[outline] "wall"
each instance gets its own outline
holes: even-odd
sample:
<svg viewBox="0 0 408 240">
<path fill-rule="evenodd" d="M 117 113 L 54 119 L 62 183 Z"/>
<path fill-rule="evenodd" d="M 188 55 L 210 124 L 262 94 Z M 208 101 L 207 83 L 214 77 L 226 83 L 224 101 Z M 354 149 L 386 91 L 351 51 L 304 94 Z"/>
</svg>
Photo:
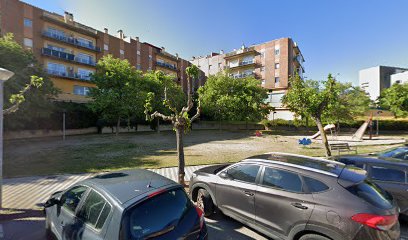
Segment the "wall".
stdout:
<svg viewBox="0 0 408 240">
<path fill-rule="evenodd" d="M 378 67 L 374 67 L 365 69 L 359 71 L 359 83 L 360 87 L 368 93 L 370 97 L 370 99 L 375 101 L 378 97 L 380 93 L 380 68 Z"/>
<path fill-rule="evenodd" d="M 401 81 L 399 83 L 401 84 L 408 83 L 408 71 L 406 71 L 402 73 L 397 73 L 390 76 L 391 80 L 391 85 L 395 84 L 397 81 Z"/>
<path fill-rule="evenodd" d="M 26 130 L 22 131 L 11 131 L 7 132 L 7 130 L 4 134 L 4 138 L 5 140 L 16 139 L 39 138 L 44 137 L 52 137 L 61 136 L 62 138 L 62 130 Z M 67 129 L 66 132 L 66 136 L 73 135 L 92 134 L 97 133 L 97 128 L 95 127 L 90 127 L 92 128 L 78 129 Z"/>
</svg>

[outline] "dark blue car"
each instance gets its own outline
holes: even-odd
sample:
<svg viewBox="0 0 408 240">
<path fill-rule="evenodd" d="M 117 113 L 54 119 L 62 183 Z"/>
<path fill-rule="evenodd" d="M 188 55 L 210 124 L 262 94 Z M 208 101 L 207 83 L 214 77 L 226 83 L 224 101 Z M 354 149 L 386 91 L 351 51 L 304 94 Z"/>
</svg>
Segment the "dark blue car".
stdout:
<svg viewBox="0 0 408 240">
<path fill-rule="evenodd" d="M 182 186 L 162 176 L 147 170 L 135 170 L 104 174 L 80 182 L 61 192 L 54 193 L 45 204 L 47 237 L 61 239 L 146 239 L 207 239 L 207 230 L 202 211 L 194 206 L 189 199 Z"/>
</svg>

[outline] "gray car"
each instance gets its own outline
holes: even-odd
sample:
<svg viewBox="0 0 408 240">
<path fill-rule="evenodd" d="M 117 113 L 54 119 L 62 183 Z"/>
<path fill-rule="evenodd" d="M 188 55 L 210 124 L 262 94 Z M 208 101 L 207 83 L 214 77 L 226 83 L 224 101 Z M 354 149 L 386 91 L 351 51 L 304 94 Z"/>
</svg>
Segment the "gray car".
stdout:
<svg viewBox="0 0 408 240">
<path fill-rule="evenodd" d="M 186 239 L 207 239 L 207 230 L 204 220 L 203 212 L 192 203 L 182 186 L 162 176 L 147 170 L 136 170 L 104 174 L 80 182 L 61 192 L 54 193 L 45 205 L 47 237 L 51 238 L 64 239 L 88 239 L 92 240 L 105 239 Z"/>
<path fill-rule="evenodd" d="M 298 155 L 279 153 L 269 153 L 252 157 L 232 165 L 220 165 L 203 168 L 193 173 L 190 183 L 190 196 L 204 212 L 206 216 L 210 216 L 216 209 L 250 227 L 270 237 L 278 239 L 315 240 L 358 240 L 399 239 L 400 233 L 400 228 L 398 220 L 398 208 L 392 196 L 376 185 L 366 180 L 365 172 L 360 169 L 351 170 L 341 163 Z"/>
</svg>

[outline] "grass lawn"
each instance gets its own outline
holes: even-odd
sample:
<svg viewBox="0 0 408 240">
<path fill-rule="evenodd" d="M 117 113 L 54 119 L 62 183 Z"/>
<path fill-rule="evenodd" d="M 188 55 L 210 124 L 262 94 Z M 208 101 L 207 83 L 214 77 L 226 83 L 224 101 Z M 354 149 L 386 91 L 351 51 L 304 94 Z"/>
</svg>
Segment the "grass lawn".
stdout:
<svg viewBox="0 0 408 240">
<path fill-rule="evenodd" d="M 94 135 L 68 136 L 65 142 L 58 138 L 51 138 L 16 140 L 6 141 L 4 147 L 4 167 L 3 171 L 6 178 L 11 177 L 41 175 L 49 175 L 65 173 L 77 173 L 107 171 L 134 168 L 156 168 L 177 166 L 176 145 L 175 133 L 171 131 L 159 133 L 142 133 L 122 134 L 117 137 L 113 135 Z M 315 143 L 308 147 L 302 147 L 298 145 L 296 136 L 285 136 L 280 132 L 275 135 L 265 135 L 261 137 L 254 137 L 254 131 L 216 131 L 195 130 L 184 137 L 186 165 L 194 165 L 233 162 L 238 161 L 250 156 L 272 151 L 287 152 L 315 156 L 324 156 L 324 150 L 321 144 Z M 360 153 L 365 153 L 383 150 L 392 146 L 363 146 L 358 148 Z"/>
</svg>

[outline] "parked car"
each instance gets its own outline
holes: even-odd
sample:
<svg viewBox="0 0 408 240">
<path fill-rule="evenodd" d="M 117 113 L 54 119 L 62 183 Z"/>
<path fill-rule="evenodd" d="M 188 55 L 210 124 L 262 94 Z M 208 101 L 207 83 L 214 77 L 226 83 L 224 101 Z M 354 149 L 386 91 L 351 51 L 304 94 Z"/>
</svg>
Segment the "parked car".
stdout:
<svg viewBox="0 0 408 240">
<path fill-rule="evenodd" d="M 162 176 L 147 170 L 136 170 L 103 174 L 77 183 L 65 191 L 54 193 L 45 205 L 47 235 L 59 239 L 127 239 L 207 239 L 207 229 L 204 220 L 203 212 L 192 203 L 182 186 Z"/>
<path fill-rule="evenodd" d="M 403 160 L 408 160 L 408 146 L 407 144 L 404 146 L 397 147 L 390 149 L 386 150 L 382 152 L 369 154 L 370 156 L 374 156 L 379 158 L 386 159 L 391 158 Z"/>
<path fill-rule="evenodd" d="M 280 239 L 312 240 L 341 240 L 362 239 L 366 240 L 391 239 L 399 239 L 400 233 L 400 228 L 398 220 L 398 208 L 392 196 L 370 181 L 366 180 L 366 175 L 350 170 L 344 164 L 333 161 L 325 160 L 298 155 L 279 153 L 268 153 L 261 155 L 255 156 L 231 165 L 221 165 L 206 167 L 197 171 L 192 175 L 190 183 L 190 197 L 203 211 L 206 216 L 210 216 L 215 209 L 270 237 Z"/>
<path fill-rule="evenodd" d="M 396 200 L 400 208 L 400 213 L 404 219 L 408 219 L 408 178 L 407 180 L 408 173 L 408 162 L 394 159 L 390 158 L 376 158 L 373 156 L 351 155 L 342 155 L 334 157 L 334 159 L 345 164 L 356 167 L 361 168 L 367 171 L 369 179 L 374 182 L 387 191 L 391 193 Z"/>
</svg>

